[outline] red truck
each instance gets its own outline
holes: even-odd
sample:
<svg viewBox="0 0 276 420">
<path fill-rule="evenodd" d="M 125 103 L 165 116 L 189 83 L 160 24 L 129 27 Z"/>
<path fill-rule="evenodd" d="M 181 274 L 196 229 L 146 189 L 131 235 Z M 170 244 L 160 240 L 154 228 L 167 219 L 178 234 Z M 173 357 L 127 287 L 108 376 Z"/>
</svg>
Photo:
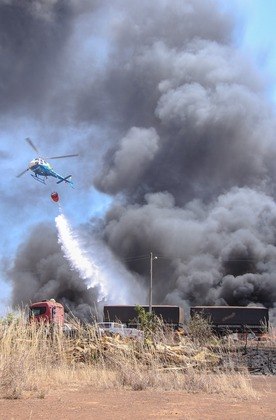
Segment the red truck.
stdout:
<svg viewBox="0 0 276 420">
<path fill-rule="evenodd" d="M 64 326 L 64 309 L 63 305 L 55 301 L 55 299 L 48 300 L 43 300 L 39 302 L 34 303 L 29 306 L 29 317 L 30 321 L 41 322 L 62 326 Z"/>
</svg>

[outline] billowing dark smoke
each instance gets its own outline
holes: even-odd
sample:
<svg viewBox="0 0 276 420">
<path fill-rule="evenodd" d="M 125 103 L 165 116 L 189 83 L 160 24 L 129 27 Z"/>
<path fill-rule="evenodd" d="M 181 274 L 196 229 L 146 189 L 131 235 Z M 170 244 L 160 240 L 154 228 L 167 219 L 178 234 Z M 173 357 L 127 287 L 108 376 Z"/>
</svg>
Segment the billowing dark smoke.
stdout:
<svg viewBox="0 0 276 420">
<path fill-rule="evenodd" d="M 275 236 L 276 206 L 272 198 L 262 193 L 246 187 L 240 188 L 236 187 L 207 204 L 195 199 L 182 208 L 176 206 L 172 195 L 168 193 L 152 193 L 145 196 L 146 204 L 138 206 L 137 204 L 118 207 L 110 211 L 106 218 L 105 235 L 110 246 L 123 256 L 133 256 L 153 250 L 159 258 L 154 263 L 154 295 L 157 302 L 185 304 L 221 304 L 246 305 L 250 303 L 263 304 L 272 308 L 276 298 L 275 277 Z M 130 262 L 130 267 L 145 275 L 148 270 L 148 264 L 144 265 Z"/>
<path fill-rule="evenodd" d="M 63 84 L 57 83 L 54 74 L 48 76 L 56 90 L 55 101 L 51 103 L 56 119 L 62 114 L 76 125 L 87 127 L 93 124 L 103 136 L 95 142 L 102 152 L 108 150 L 99 164 L 94 184 L 98 189 L 114 197 L 114 203 L 97 227 L 106 243 L 122 261 L 128 260 L 128 269 L 143 276 L 145 289 L 148 281 L 149 262 L 135 259 L 140 255 L 149 255 L 151 250 L 159 257 L 154 262 L 154 302 L 187 305 L 194 304 L 225 304 L 234 305 L 261 304 L 273 308 L 276 300 L 275 263 L 276 220 L 275 189 L 275 148 L 273 141 L 275 118 L 265 96 L 265 83 L 254 67 L 243 58 L 232 42 L 234 23 L 232 19 L 221 12 L 217 2 L 210 0 L 166 0 L 150 2 L 146 0 L 133 1 L 114 0 L 93 3 L 93 7 L 86 2 L 55 2 L 55 11 L 62 14 L 68 25 L 64 27 L 62 18 L 50 19 L 51 25 L 62 30 L 59 47 L 45 50 L 58 60 L 51 72 L 60 67 L 58 58 L 62 57 L 67 78 Z M 58 286 L 59 297 L 65 297 L 66 291 L 60 270 L 74 282 L 74 273 L 70 272 L 57 249 L 59 257 L 51 276 Z M 34 236 L 19 252 L 13 275 L 20 271 L 19 258 L 23 255 L 30 271 L 40 259 L 33 250 L 33 261 L 29 259 Z M 80 23 L 85 24 L 86 34 L 90 33 L 91 54 L 88 48 L 76 48 L 76 42 L 86 42 L 79 34 Z M 44 282 L 41 277 L 28 275 L 26 281 L 34 284 L 32 297 Z M 57 246 L 55 236 L 48 239 L 51 244 L 44 252 L 43 258 L 51 258 L 50 248 Z M 88 139 L 82 146 L 90 158 L 93 154 L 93 143 Z M 80 295 L 88 305 L 94 299 L 82 289 Z M 16 281 L 14 302 L 24 295 Z M 76 60 L 82 60 L 83 66 L 73 65 L 72 54 Z M 50 278 L 47 270 L 41 266 L 41 275 Z"/>
<path fill-rule="evenodd" d="M 255 303 L 273 307 L 276 297 L 274 269 L 275 246 L 275 203 L 268 193 L 274 193 L 272 165 L 275 155 L 272 138 L 275 122 L 263 97 L 261 79 L 230 44 L 230 23 L 213 8 L 206 13 L 206 2 L 192 1 L 183 3 L 176 2 L 167 16 L 163 7 L 151 14 L 143 4 L 135 20 L 136 25 L 122 24 L 118 33 L 118 41 L 112 61 L 112 84 L 118 92 L 113 92 L 114 105 L 128 104 L 123 112 L 126 131 L 105 159 L 102 171 L 96 178 L 96 185 L 104 191 L 112 194 L 123 193 L 124 204 L 114 205 L 105 218 L 104 236 L 109 246 L 123 258 L 153 252 L 161 257 L 154 264 L 154 298 L 157 303 L 200 304 L 229 304 L 244 305 Z M 129 268 L 147 276 L 148 264 L 129 262 Z M 130 22 L 135 14 L 130 10 Z M 168 19 L 165 24 L 160 24 L 161 19 Z"/>
<path fill-rule="evenodd" d="M 68 22 L 68 8 L 65 1 L 58 1 L 50 2 L 21 0 L 23 1 L 1 0 L 0 5 L 0 31 L 1 47 L 0 58 L 1 96 L 0 103 L 1 113 L 13 111 L 14 112 L 27 106 L 33 108 L 45 106 L 53 87 L 53 81 L 57 71 L 61 71 L 58 52 L 63 45 L 69 31 Z"/>
</svg>

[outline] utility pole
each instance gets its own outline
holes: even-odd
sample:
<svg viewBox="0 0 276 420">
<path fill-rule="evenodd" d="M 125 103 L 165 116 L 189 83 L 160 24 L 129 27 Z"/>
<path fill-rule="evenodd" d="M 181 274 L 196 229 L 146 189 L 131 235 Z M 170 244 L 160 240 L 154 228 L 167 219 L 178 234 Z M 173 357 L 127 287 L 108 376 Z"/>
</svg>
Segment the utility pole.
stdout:
<svg viewBox="0 0 276 420">
<path fill-rule="evenodd" d="M 149 294 L 149 313 L 152 313 L 152 298 L 153 280 L 153 259 L 157 259 L 157 256 L 153 257 L 153 253 L 151 251 L 150 254 L 150 277 Z"/>
</svg>

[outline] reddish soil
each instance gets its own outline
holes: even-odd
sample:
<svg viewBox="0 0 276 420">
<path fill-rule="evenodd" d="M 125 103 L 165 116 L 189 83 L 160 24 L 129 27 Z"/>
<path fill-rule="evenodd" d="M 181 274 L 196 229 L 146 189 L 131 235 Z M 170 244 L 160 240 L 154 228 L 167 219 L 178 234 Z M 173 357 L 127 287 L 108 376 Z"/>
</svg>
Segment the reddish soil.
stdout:
<svg viewBox="0 0 276 420">
<path fill-rule="evenodd" d="M 253 386 L 259 393 L 256 399 L 245 400 L 216 395 L 200 394 L 190 394 L 183 392 L 154 391 L 150 390 L 143 391 L 121 390 L 109 390 L 99 391 L 87 386 L 80 388 L 69 388 L 51 392 L 42 399 L 34 398 L 26 398 L 15 400 L 0 400 L 0 419 L 7 420 L 28 420 L 44 418 L 73 420 L 84 419 L 132 419 L 158 419 L 210 419 L 237 420 L 276 419 L 276 376 L 264 377 L 254 376 L 252 380 Z"/>
</svg>

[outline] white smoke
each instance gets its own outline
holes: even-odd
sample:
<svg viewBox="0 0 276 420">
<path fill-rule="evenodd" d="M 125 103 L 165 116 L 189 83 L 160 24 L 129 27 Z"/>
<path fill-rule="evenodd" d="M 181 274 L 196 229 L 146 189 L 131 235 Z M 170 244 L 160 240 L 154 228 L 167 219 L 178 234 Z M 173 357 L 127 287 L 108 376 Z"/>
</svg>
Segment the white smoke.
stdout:
<svg viewBox="0 0 276 420">
<path fill-rule="evenodd" d="M 80 234 L 74 233 L 68 221 L 64 215 L 60 214 L 55 220 L 58 233 L 58 239 L 65 257 L 69 262 L 72 268 L 76 270 L 81 278 L 86 281 L 88 289 L 92 287 L 97 287 L 99 291 L 97 302 L 104 301 L 110 303 L 124 304 L 127 303 L 145 303 L 145 293 L 136 281 L 136 280 L 123 266 L 119 261 L 115 260 L 114 256 L 106 246 L 95 239 L 90 241 L 89 246 L 84 245 L 84 238 L 80 238 Z M 133 302 L 133 289 L 135 286 L 136 291 L 135 295 L 138 300 Z"/>
<path fill-rule="evenodd" d="M 89 282 L 88 287 L 99 287 L 99 300 L 106 298 L 108 294 L 108 286 L 106 277 L 101 272 L 98 266 L 86 256 L 84 251 L 81 249 L 80 244 L 78 240 L 74 235 L 68 221 L 62 213 L 61 215 L 57 216 L 55 220 L 58 233 L 58 241 L 61 245 L 65 257 L 70 263 L 73 268 L 78 271 L 81 278 Z"/>
</svg>

